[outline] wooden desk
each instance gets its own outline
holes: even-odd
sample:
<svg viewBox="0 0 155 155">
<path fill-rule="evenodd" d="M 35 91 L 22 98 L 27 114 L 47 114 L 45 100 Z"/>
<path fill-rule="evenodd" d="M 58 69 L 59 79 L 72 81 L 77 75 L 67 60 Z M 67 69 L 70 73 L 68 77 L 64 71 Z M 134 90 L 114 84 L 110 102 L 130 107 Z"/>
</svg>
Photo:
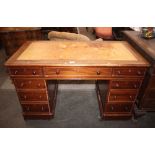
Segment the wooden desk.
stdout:
<svg viewBox="0 0 155 155">
<path fill-rule="evenodd" d="M 20 102 L 23 109 L 23 114 L 24 118 L 49 118 L 54 115 L 57 90 L 57 80 L 62 80 L 66 79 L 71 80 L 97 80 L 96 87 L 97 85 L 97 93 L 101 118 L 109 119 L 126 118 L 130 118 L 132 115 L 133 106 L 137 97 L 141 84 L 149 63 L 141 56 L 126 42 L 111 41 L 97 42 L 77 42 L 65 41 L 61 42 L 51 41 L 34 41 L 25 43 L 5 64 L 8 67 L 10 75 L 15 85 Z M 103 89 L 102 85 L 106 83 L 107 88 Z"/>
<path fill-rule="evenodd" d="M 138 107 L 143 110 L 148 111 L 155 111 L 155 38 L 153 39 L 147 39 L 141 38 L 139 32 L 133 31 L 124 31 L 123 34 L 124 34 L 124 38 L 142 55 L 149 61 L 151 65 L 145 77 L 144 83 L 143 83 L 141 91 L 138 97 Z"/>
</svg>

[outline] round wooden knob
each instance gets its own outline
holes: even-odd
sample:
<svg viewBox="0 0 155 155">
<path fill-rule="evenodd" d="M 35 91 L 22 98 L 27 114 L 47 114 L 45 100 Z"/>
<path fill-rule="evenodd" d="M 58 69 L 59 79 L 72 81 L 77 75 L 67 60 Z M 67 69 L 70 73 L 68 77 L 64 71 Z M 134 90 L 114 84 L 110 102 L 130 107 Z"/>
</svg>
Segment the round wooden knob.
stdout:
<svg viewBox="0 0 155 155">
<path fill-rule="evenodd" d="M 60 70 L 57 69 L 56 72 L 57 76 L 60 72 Z"/>
<path fill-rule="evenodd" d="M 137 86 L 138 85 L 134 84 L 134 88 L 137 88 Z"/>
<path fill-rule="evenodd" d="M 36 75 L 36 71 L 33 71 L 33 75 Z"/>
<path fill-rule="evenodd" d="M 129 110 L 128 106 L 125 106 L 125 110 L 128 111 Z"/>
<path fill-rule="evenodd" d="M 111 111 L 115 110 L 114 109 L 113 105 L 112 107 L 111 105 Z"/>
<path fill-rule="evenodd" d="M 119 84 L 117 82 L 116 85 L 117 89 L 119 86 Z"/>
<path fill-rule="evenodd" d="M 26 108 L 28 112 L 30 109 L 29 107 Z"/>
<path fill-rule="evenodd" d="M 40 85 L 42 84 L 38 83 L 38 87 L 42 86 Z"/>
<path fill-rule="evenodd" d="M 22 88 L 24 85 L 23 81 L 20 85 Z"/>
<path fill-rule="evenodd" d="M 117 99 L 117 96 L 115 94 L 114 99 Z"/>
<path fill-rule="evenodd" d="M 41 99 L 42 97 L 40 94 L 39 98 Z"/>
<path fill-rule="evenodd" d="M 33 83 L 31 82 L 33 81 L 28 81 L 29 84 Z"/>
<path fill-rule="evenodd" d="M 140 75 L 142 74 L 141 71 L 137 71 L 137 74 Z"/>
<path fill-rule="evenodd" d="M 95 72 L 98 74 L 96 75 L 100 75 L 101 74 L 100 71 Z"/>
<path fill-rule="evenodd" d="M 24 95 L 24 99 L 27 99 L 27 97 L 28 96 Z"/>
<path fill-rule="evenodd" d="M 131 69 L 129 69 L 128 72 L 131 73 Z"/>
<path fill-rule="evenodd" d="M 41 110 L 44 111 L 44 107 L 42 105 Z"/>
<path fill-rule="evenodd" d="M 117 71 L 117 72 L 120 76 L 121 72 L 121 71 Z"/>
<path fill-rule="evenodd" d="M 132 100 L 132 96 L 130 94 L 129 98 Z"/>
<path fill-rule="evenodd" d="M 18 72 L 16 69 L 14 73 L 16 75 Z"/>
</svg>

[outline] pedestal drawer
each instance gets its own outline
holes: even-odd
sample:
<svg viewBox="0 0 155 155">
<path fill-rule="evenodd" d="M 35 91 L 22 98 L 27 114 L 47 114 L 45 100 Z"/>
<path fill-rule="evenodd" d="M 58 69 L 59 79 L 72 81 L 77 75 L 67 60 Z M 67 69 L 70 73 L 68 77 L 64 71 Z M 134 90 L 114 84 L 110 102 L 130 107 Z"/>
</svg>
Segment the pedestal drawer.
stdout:
<svg viewBox="0 0 155 155">
<path fill-rule="evenodd" d="M 145 74 L 146 69 L 144 68 L 114 68 L 113 71 L 112 75 L 115 76 L 119 76 L 117 77 L 124 76 L 144 76 Z"/>
<path fill-rule="evenodd" d="M 12 67 L 11 69 L 10 67 L 10 72 L 11 76 L 26 76 L 24 75 L 31 77 L 37 77 L 38 76 L 39 77 L 43 75 L 42 68 L 38 67 Z"/>
<path fill-rule="evenodd" d="M 135 101 L 135 99 L 137 95 L 137 91 L 136 90 L 134 91 L 135 90 L 130 91 L 126 90 L 110 90 L 109 96 L 108 99 L 109 101 L 116 102 L 114 101 L 123 102 L 124 101 L 131 102 Z"/>
<path fill-rule="evenodd" d="M 49 112 L 50 110 L 48 104 L 22 104 L 23 113 L 24 112 Z"/>
<path fill-rule="evenodd" d="M 46 84 L 44 80 L 38 79 L 13 79 L 14 83 L 16 87 L 16 89 L 45 89 L 46 88 Z"/>
<path fill-rule="evenodd" d="M 19 99 L 22 101 L 47 101 L 48 99 L 46 91 L 21 91 L 19 92 L 18 93 Z"/>
<path fill-rule="evenodd" d="M 155 89 L 151 89 L 147 90 L 144 97 L 146 98 L 144 99 L 154 99 L 155 101 Z"/>
<path fill-rule="evenodd" d="M 114 103 L 116 104 L 107 103 L 109 104 L 106 104 L 105 108 L 105 112 L 110 112 L 114 113 L 119 112 L 131 112 L 132 107 L 132 103 L 130 104 L 120 104 Z"/>
<path fill-rule="evenodd" d="M 119 81 L 115 80 L 111 82 L 111 89 L 139 89 L 139 88 L 141 84 L 141 80 L 136 80 L 130 81 L 132 80 L 125 80 L 127 81 L 123 80 L 117 80 Z"/>
</svg>

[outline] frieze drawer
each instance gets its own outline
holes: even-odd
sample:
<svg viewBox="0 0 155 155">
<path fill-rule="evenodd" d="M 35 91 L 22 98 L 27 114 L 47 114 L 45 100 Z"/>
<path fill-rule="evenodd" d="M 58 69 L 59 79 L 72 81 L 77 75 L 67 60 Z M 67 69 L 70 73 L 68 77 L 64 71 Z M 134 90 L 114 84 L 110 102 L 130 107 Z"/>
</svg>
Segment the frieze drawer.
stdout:
<svg viewBox="0 0 155 155">
<path fill-rule="evenodd" d="M 62 77 L 76 77 L 80 76 L 80 77 L 84 76 L 82 77 L 88 77 L 90 76 L 95 77 L 93 76 L 98 77 L 111 76 L 112 70 L 111 68 L 94 67 L 93 69 L 93 67 L 89 68 L 90 67 L 44 67 L 44 72 L 45 76 Z"/>
</svg>

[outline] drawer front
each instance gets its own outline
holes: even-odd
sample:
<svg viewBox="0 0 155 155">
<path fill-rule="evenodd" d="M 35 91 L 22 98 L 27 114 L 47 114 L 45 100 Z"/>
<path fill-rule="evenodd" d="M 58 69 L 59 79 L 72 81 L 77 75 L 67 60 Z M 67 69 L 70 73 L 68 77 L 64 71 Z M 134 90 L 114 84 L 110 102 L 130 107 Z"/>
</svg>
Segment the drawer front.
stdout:
<svg viewBox="0 0 155 155">
<path fill-rule="evenodd" d="M 148 89 L 150 90 L 146 91 L 145 96 L 144 94 L 145 99 L 155 99 L 155 89 Z"/>
<path fill-rule="evenodd" d="M 94 67 L 95 68 L 85 67 L 56 67 L 58 68 L 52 67 L 45 67 L 44 69 L 44 73 L 46 76 L 59 77 L 87 77 L 91 76 L 94 77 L 98 77 L 111 76 L 112 69 L 110 68 Z"/>
<path fill-rule="evenodd" d="M 142 108 L 144 108 L 145 110 L 145 108 L 150 110 L 151 111 L 155 111 L 155 99 L 143 99 L 142 104 Z"/>
<path fill-rule="evenodd" d="M 38 79 L 40 80 L 36 79 L 13 79 L 15 85 L 17 89 L 42 89 L 46 88 L 46 84 L 44 80 Z"/>
<path fill-rule="evenodd" d="M 24 112 L 49 112 L 50 110 L 48 104 L 22 104 L 23 113 Z"/>
<path fill-rule="evenodd" d="M 33 91 L 29 92 L 31 91 L 27 92 L 18 92 L 19 99 L 22 101 L 47 101 L 48 99 L 46 92 L 42 92 L 38 91 L 40 92 Z"/>
<path fill-rule="evenodd" d="M 10 71 L 11 76 L 24 76 L 25 75 L 33 77 L 40 76 L 44 75 L 43 74 L 42 69 L 40 68 L 37 67 L 33 68 L 11 68 Z"/>
<path fill-rule="evenodd" d="M 144 76 L 145 74 L 146 69 L 144 68 L 114 68 L 113 71 L 112 75 L 115 76 Z"/>
<path fill-rule="evenodd" d="M 129 91 L 125 90 L 119 91 L 113 91 L 111 89 L 109 95 L 108 100 L 114 102 L 116 101 L 121 102 L 126 101 L 131 102 L 135 101 L 136 96 L 137 92 L 138 91 Z"/>
<path fill-rule="evenodd" d="M 132 108 L 132 104 L 108 104 L 110 103 L 106 104 L 105 108 L 105 112 L 109 112 L 113 113 L 120 112 L 131 112 Z"/>
<path fill-rule="evenodd" d="M 139 88 L 141 84 L 141 80 L 130 81 L 126 81 L 122 80 L 123 81 L 119 80 L 120 81 L 115 80 L 111 82 L 111 89 L 139 89 Z"/>
</svg>

